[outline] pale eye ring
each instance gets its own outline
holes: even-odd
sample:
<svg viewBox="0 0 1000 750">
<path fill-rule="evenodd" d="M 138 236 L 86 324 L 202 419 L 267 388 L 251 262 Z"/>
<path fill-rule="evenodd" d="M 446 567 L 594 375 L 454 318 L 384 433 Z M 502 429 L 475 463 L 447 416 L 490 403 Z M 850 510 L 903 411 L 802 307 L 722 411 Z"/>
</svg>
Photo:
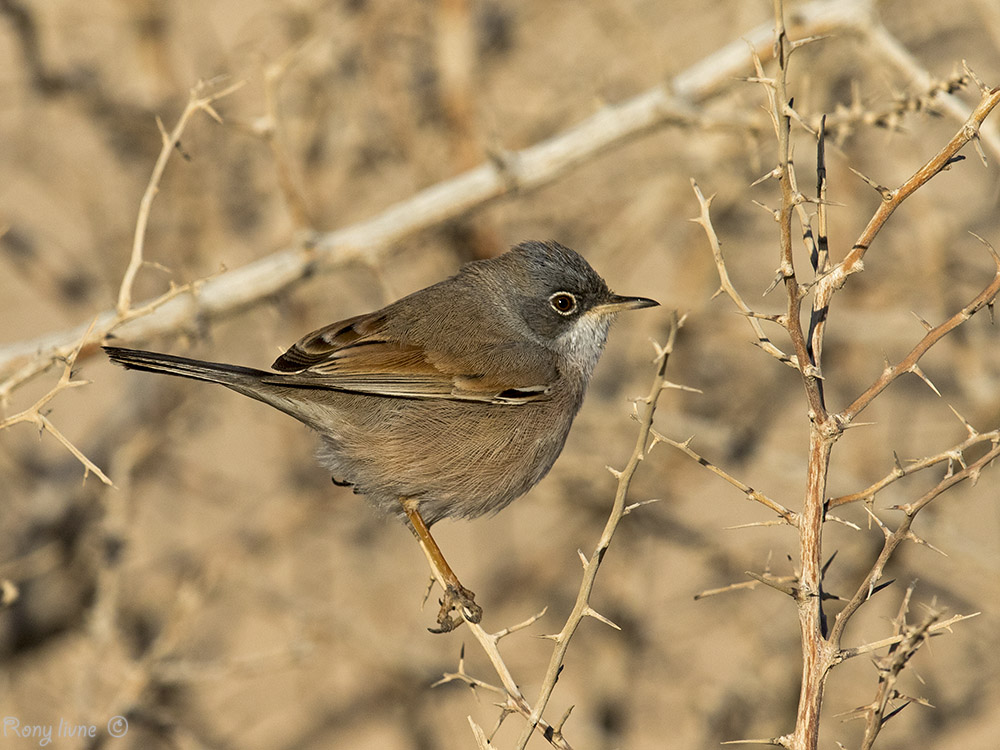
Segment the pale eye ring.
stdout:
<svg viewBox="0 0 1000 750">
<path fill-rule="evenodd" d="M 552 294 L 548 299 L 550 306 L 559 314 L 565 316 L 573 314 L 577 308 L 577 299 L 572 293 L 564 291 L 559 291 Z"/>
</svg>

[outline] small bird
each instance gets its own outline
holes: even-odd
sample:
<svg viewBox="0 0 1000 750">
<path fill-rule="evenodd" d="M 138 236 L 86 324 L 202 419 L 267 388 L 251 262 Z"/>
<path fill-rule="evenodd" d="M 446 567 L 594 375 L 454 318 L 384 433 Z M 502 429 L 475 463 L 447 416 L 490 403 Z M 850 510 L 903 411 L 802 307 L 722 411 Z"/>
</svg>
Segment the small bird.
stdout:
<svg viewBox="0 0 1000 750">
<path fill-rule="evenodd" d="M 610 324 L 617 312 L 658 305 L 650 298 L 617 296 L 580 255 L 556 242 L 527 241 L 494 258 L 467 263 L 454 276 L 409 295 L 377 311 L 342 320 L 305 335 L 273 363 L 273 372 L 105 345 L 109 359 L 125 367 L 217 383 L 283 411 L 316 431 L 322 439 L 318 458 L 338 484 L 351 486 L 383 512 L 405 519 L 447 582 L 435 632 L 447 632 L 460 623 L 453 610 L 478 623 L 482 612 L 471 591 L 462 586 L 430 534 L 429 527 L 443 518 L 471 518 L 499 511 L 544 478 L 561 451 L 593 371 L 604 348 Z"/>
</svg>

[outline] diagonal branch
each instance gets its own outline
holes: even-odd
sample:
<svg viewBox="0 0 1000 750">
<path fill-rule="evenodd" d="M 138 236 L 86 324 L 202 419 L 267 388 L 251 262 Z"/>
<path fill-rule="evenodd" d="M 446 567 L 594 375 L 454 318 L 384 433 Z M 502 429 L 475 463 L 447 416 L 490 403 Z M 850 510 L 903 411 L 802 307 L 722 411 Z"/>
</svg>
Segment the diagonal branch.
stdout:
<svg viewBox="0 0 1000 750">
<path fill-rule="evenodd" d="M 617 491 L 609 517 L 595 550 L 585 562 L 583 578 L 573 609 L 560 632 L 554 637 L 555 645 L 541 689 L 530 717 L 520 736 L 516 746 L 519 750 L 524 750 L 541 719 L 563 667 L 569 644 L 578 627 L 585 617 L 590 616 L 613 625 L 593 609 L 590 600 L 598 572 L 620 521 L 629 511 L 626 500 L 632 479 L 638 467 L 652 447 L 650 443 L 652 424 L 659 396 L 668 385 L 665 377 L 668 360 L 673 348 L 679 328 L 683 325 L 684 318 L 677 319 L 676 312 L 672 319 L 667 342 L 663 347 L 658 347 L 657 371 L 648 395 L 642 400 L 645 405 L 639 417 L 639 431 L 632 454 L 625 468 L 619 472 L 612 470 L 618 481 Z"/>
<path fill-rule="evenodd" d="M 691 184 L 699 204 L 700 210 L 699 217 L 690 220 L 701 226 L 706 233 L 720 279 L 720 292 L 725 292 L 748 321 L 756 336 L 756 342 L 759 347 L 779 361 L 797 369 L 798 367 L 796 358 L 785 353 L 776 346 L 765 333 L 759 321 L 759 317 L 746 303 L 730 279 L 718 236 L 715 231 L 710 214 L 710 207 L 714 196 L 705 197 L 696 181 L 692 179 Z"/>
<path fill-rule="evenodd" d="M 860 491 L 830 499 L 827 503 L 827 510 L 843 505 L 855 502 L 872 500 L 878 492 L 902 478 L 913 474 L 945 461 L 954 462 L 963 462 L 962 456 L 965 450 L 975 445 L 989 441 L 995 445 L 1000 443 L 1000 429 L 985 433 L 975 433 L 962 442 L 946 450 L 931 456 L 911 461 L 904 466 L 897 463 L 893 470 L 877 481 Z"/>
<path fill-rule="evenodd" d="M 887 366 L 876 380 L 846 408 L 836 416 L 842 425 L 847 425 L 881 393 L 886 387 L 903 374 L 910 372 L 914 372 L 921 357 L 942 338 L 969 319 L 982 308 L 991 304 L 1000 292 L 1000 254 L 987 245 L 996 265 L 996 271 L 993 280 L 968 304 L 941 324 L 930 329 L 908 354 L 895 365 Z M 997 101 L 1000 101 L 1000 89 L 997 89 Z"/>
<path fill-rule="evenodd" d="M 197 294 L 179 294 L 157 305 L 144 305 L 148 312 L 114 331 L 123 340 L 138 341 L 179 331 L 194 319 L 203 320 L 226 315 L 285 290 L 316 272 L 325 272 L 357 259 L 374 260 L 386 252 L 387 248 L 418 231 L 456 218 L 513 193 L 522 194 L 547 184 L 599 154 L 670 123 L 757 130 L 758 119 L 738 116 L 712 118 L 693 106 L 713 96 L 746 70 L 748 42 L 763 60 L 771 56 L 771 26 L 763 23 L 738 40 L 712 53 L 668 81 L 619 104 L 607 105 L 579 124 L 521 151 L 506 152 L 460 175 L 431 186 L 366 221 L 328 233 L 313 234 L 246 266 L 222 273 L 202 283 Z M 0 347 L 0 394 L 6 393 L 69 355 L 88 328 L 83 325 Z M 858 26 L 867 15 L 866 3 L 848 2 L 834 4 L 821 0 L 803 5 L 796 12 L 796 22 L 803 33 L 814 34 Z M 93 336 L 80 350 L 83 359 L 96 351 L 101 340 L 119 322 L 118 307 L 98 313 Z"/>
<path fill-rule="evenodd" d="M 828 641 L 833 644 L 839 644 L 848 622 L 869 597 L 875 586 L 881 578 L 886 565 L 898 546 L 905 541 L 917 541 L 918 537 L 911 531 L 912 524 L 920 510 L 950 488 L 966 480 L 975 480 L 986 467 L 1000 456 L 1000 445 L 994 444 L 992 448 L 976 461 L 942 480 L 916 501 L 896 508 L 904 512 L 904 518 L 894 532 L 883 527 L 885 538 L 882 549 L 876 560 L 850 600 L 836 616 Z"/>
<path fill-rule="evenodd" d="M 1000 102 L 1000 87 L 983 93 L 981 100 L 961 128 L 943 148 L 898 188 L 885 193 L 882 202 L 846 257 L 827 275 L 819 281 L 820 293 L 828 297 L 831 290 L 841 288 L 848 277 L 863 270 L 863 258 L 874 239 L 892 214 L 910 195 L 952 164 L 961 149 L 978 136 L 979 130 L 985 119 Z"/>
</svg>

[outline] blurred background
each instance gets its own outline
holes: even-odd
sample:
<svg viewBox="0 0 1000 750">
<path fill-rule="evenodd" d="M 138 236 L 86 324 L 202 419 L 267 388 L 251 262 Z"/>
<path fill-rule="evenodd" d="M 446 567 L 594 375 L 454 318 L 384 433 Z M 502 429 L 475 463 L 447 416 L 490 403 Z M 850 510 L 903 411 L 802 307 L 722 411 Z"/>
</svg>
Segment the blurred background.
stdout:
<svg viewBox="0 0 1000 750">
<path fill-rule="evenodd" d="M 161 145 L 156 116 L 170 129 L 198 79 L 246 80 L 246 86 L 216 104 L 223 124 L 196 115 L 168 166 L 151 215 L 136 300 L 289 248 L 304 231 L 343 228 L 502 152 L 525 148 L 673 77 L 773 18 L 770 3 L 624 0 L 577 2 L 307 0 L 171 3 L 154 0 L 1 0 L 0 34 L 0 346 L 71 328 L 113 305 L 129 255 L 139 202 Z M 58 395 L 47 416 L 116 483 L 106 488 L 50 437 L 25 424 L 0 431 L 0 576 L 16 583 L 21 598 L 0 614 L 0 712 L 25 724 L 96 724 L 96 741 L 54 739 L 51 747 L 444 749 L 474 746 L 466 716 L 491 730 L 499 714 L 491 693 L 432 683 L 457 667 L 463 642 L 467 671 L 490 683 L 496 677 L 465 631 L 431 636 L 436 606 L 420 607 L 429 580 L 420 550 L 404 526 L 378 517 L 313 463 L 314 437 L 290 418 L 220 388 L 119 370 L 98 354 L 77 362 L 89 386 Z M 778 262 L 775 223 L 754 201 L 777 207 L 776 184 L 750 185 L 774 165 L 775 145 L 761 87 L 726 75 L 683 124 L 665 125 L 597 155 L 540 190 L 515 194 L 400 241 L 376 262 L 344 264 L 224 317 L 194 321 L 171 337 L 122 343 L 262 368 L 310 329 L 378 307 L 525 238 L 555 239 L 582 252 L 617 292 L 654 297 L 665 306 L 620 320 L 562 457 L 539 487 L 494 518 L 436 525 L 434 534 L 495 631 L 549 608 L 535 625 L 504 640 L 500 649 L 529 701 L 534 701 L 553 644 L 535 636 L 559 631 L 578 590 L 581 551 L 593 550 L 615 493 L 606 465 L 623 467 L 637 434 L 629 399 L 646 393 L 653 374 L 651 339 L 664 340 L 670 307 L 690 314 L 670 364 L 670 377 L 703 393 L 665 392 L 656 427 L 790 508 L 801 508 L 808 422 L 797 374 L 754 347 L 751 329 L 717 291 L 718 279 L 689 180 L 716 194 L 712 212 L 734 282 L 754 309 L 775 314 L 785 306 L 781 289 L 763 298 Z M 660 499 L 625 518 L 598 579 L 593 605 L 623 631 L 587 620 L 574 641 L 547 715 L 553 722 L 574 705 L 565 736 L 578 748 L 715 747 L 724 740 L 781 735 L 792 730 L 801 672 L 795 604 L 771 588 L 693 599 L 701 591 L 748 580 L 745 570 L 792 575 L 798 540 L 787 527 L 726 528 L 772 517 L 679 452 L 661 444 L 639 469 L 631 500 Z M 1000 517 L 995 469 L 939 498 L 919 517 L 914 530 L 948 555 L 906 545 L 886 571 L 897 582 L 866 605 L 847 633 L 848 646 L 888 636 L 906 586 L 916 578 L 912 619 L 932 605 L 950 614 L 983 612 L 921 651 L 899 687 L 935 707 L 912 705 L 889 723 L 878 747 L 993 747 L 1000 725 Z M 937 324 L 972 299 L 993 278 L 993 263 L 970 230 L 999 245 L 997 153 L 987 150 L 989 169 L 967 148 L 966 158 L 907 200 L 866 256 L 866 267 L 834 301 L 824 362 L 829 405 L 841 409 L 924 333 L 913 314 Z M 849 168 L 896 186 L 942 147 L 960 126 L 866 35 L 837 31 L 794 55 L 790 88 L 805 119 L 832 112 L 828 161 L 832 256 L 842 258 L 880 200 Z M 858 491 L 893 470 L 893 461 L 939 453 L 967 436 L 949 403 L 980 431 L 1000 427 L 1000 346 L 985 312 L 936 347 L 921 364 L 941 398 L 914 376 L 897 381 L 835 448 L 830 495 Z M 965 59 L 989 86 L 1000 85 L 1000 9 L 990 0 L 886 0 L 874 12 L 916 66 L 944 83 Z M 859 505 L 838 513 L 860 529 L 829 525 L 823 549 L 838 553 L 826 579 L 829 592 L 851 596 L 883 542 Z M 856 746 L 862 725 L 839 716 L 873 700 L 878 674 L 867 656 L 835 669 L 825 705 L 822 744 Z M 893 485 L 873 506 L 892 525 L 890 505 L 914 499 L 943 476 L 941 467 Z M 55 370 L 12 393 L 6 415 L 27 407 L 56 382 Z M 800 186 L 815 184 L 814 142 L 800 131 L 795 150 Z M 496 734 L 496 747 L 511 747 L 523 723 L 512 716 Z M 125 739 L 109 741 L 103 725 L 118 713 L 130 722 Z M 979 98 L 975 86 L 955 92 L 970 109 Z M 270 112 L 276 138 L 261 137 Z M 5 748 L 38 744 L 7 738 Z"/>
</svg>

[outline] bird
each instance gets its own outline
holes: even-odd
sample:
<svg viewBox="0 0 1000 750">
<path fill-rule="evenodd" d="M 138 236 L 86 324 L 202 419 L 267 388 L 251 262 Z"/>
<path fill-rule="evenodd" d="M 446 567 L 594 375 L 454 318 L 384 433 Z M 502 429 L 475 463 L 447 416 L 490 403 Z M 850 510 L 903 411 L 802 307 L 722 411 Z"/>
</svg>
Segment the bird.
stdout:
<svg viewBox="0 0 1000 750">
<path fill-rule="evenodd" d="M 287 413 L 320 435 L 319 461 L 337 484 L 350 486 L 380 511 L 408 523 L 432 563 L 442 574 L 445 591 L 434 632 L 449 632 L 465 618 L 478 623 L 483 613 L 472 592 L 460 583 L 430 533 L 430 526 L 445 518 L 472 518 L 497 512 L 541 481 L 560 454 L 617 312 L 658 305 L 653 299 L 616 295 L 580 254 L 554 241 L 525 241 L 497 257 L 465 263 L 455 275 L 402 298 L 378 310 L 336 322 L 307 334 L 278 357 L 270 371 L 109 345 L 103 348 L 112 361 L 129 369 L 172 375 L 219 384 Z"/>
</svg>

